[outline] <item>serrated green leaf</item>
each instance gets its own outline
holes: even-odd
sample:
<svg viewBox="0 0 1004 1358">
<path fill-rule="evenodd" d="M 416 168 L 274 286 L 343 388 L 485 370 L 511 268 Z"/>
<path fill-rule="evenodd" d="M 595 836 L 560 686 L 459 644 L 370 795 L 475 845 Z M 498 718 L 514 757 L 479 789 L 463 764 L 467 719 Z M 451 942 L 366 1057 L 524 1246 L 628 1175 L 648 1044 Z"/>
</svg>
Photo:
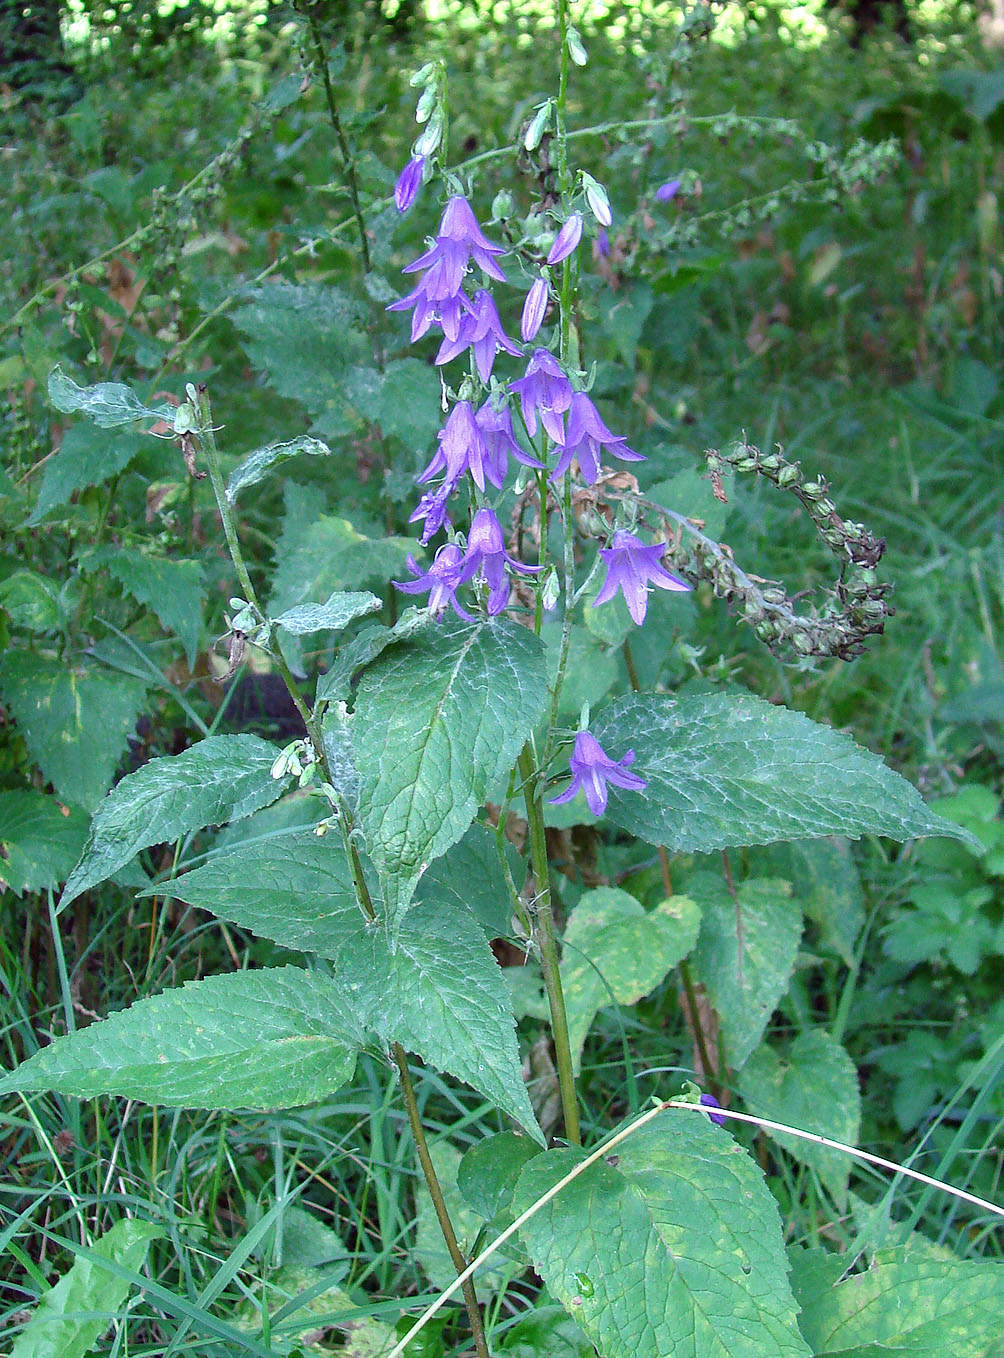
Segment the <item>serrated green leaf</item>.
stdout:
<svg viewBox="0 0 1004 1358">
<path fill-rule="evenodd" d="M 789 1046 L 777 1049 L 764 1045 L 751 1056 L 738 1076 L 738 1086 L 748 1112 L 855 1146 L 860 1129 L 861 1101 L 856 1068 L 846 1050 L 822 1029 L 811 1029 L 800 1034 Z M 843 1211 L 851 1162 L 849 1155 L 769 1128 L 766 1133 L 797 1160 L 814 1168 Z"/>
<path fill-rule="evenodd" d="M 342 630 L 357 618 L 379 610 L 382 606 L 382 600 L 367 591 L 339 592 L 334 593 L 322 604 L 304 604 L 289 610 L 272 620 L 275 625 L 293 634 L 302 635 L 324 630 Z"/>
<path fill-rule="evenodd" d="M 315 456 L 320 455 L 330 456 L 331 449 L 321 440 L 307 436 L 301 436 L 289 441 L 273 443 L 256 450 L 244 458 L 231 473 L 228 479 L 225 492 L 228 503 L 233 506 L 242 491 L 266 478 L 273 468 L 293 457 L 302 454 Z"/>
<path fill-rule="evenodd" d="M 137 720 L 147 687 L 143 682 L 88 662 L 68 663 L 28 652 L 10 651 L 0 661 L 0 693 L 12 713 L 29 752 L 60 796 L 91 811 L 107 790 Z"/>
<path fill-rule="evenodd" d="M 521 1228 L 538 1273 L 606 1358 L 779 1358 L 807 1358 L 810 1351 L 798 1332 L 777 1206 L 754 1163 L 725 1131 L 692 1114 L 669 1109 L 575 1179 Z M 562 1149 L 536 1156 L 522 1171 L 513 1208 L 524 1211 L 585 1157 L 580 1149 Z"/>
<path fill-rule="evenodd" d="M 499 1352 L 507 1358 L 595 1358 L 595 1350 L 591 1342 L 571 1317 L 560 1306 L 538 1306 L 522 1316 L 507 1330 Z"/>
<path fill-rule="evenodd" d="M 145 419 L 173 421 L 175 408 L 163 403 L 156 406 L 143 404 L 128 385 L 116 383 L 98 383 L 82 388 L 57 367 L 48 377 L 48 396 L 55 408 L 65 413 L 82 411 L 100 428 L 109 428 Z"/>
<path fill-rule="evenodd" d="M 142 449 L 146 441 L 142 435 L 123 431 L 111 433 L 87 422 L 79 422 L 65 432 L 55 457 L 46 462 L 36 503 L 28 520 L 29 527 L 38 525 L 49 511 L 67 503 L 75 492 L 102 483 L 126 468 Z"/>
<path fill-rule="evenodd" d="M 482 825 L 476 824 L 440 858 L 433 862 L 417 884 L 416 899 L 437 901 L 443 906 L 451 906 L 473 912 L 491 939 L 511 933 L 512 906 L 507 884 L 499 861 L 495 833 Z M 519 876 L 521 859 L 513 845 L 504 840 L 504 851 L 513 879 Z"/>
<path fill-rule="evenodd" d="M 16 570 L 0 582 L 0 608 L 6 611 L 15 625 L 38 632 L 53 631 L 59 627 L 61 619 L 57 587 L 43 575 L 29 570 Z"/>
<path fill-rule="evenodd" d="M 570 916 L 564 937 L 560 970 L 575 1074 L 579 1073 L 583 1044 L 597 1011 L 612 1003 L 632 1005 L 653 989 L 677 963 L 687 955 L 697 940 L 700 918 L 699 906 L 683 895 L 663 901 L 653 912 L 647 912 L 631 894 L 617 888 L 601 887 L 584 893 Z"/>
<path fill-rule="evenodd" d="M 84 1358 L 121 1311 L 130 1291 L 130 1283 L 102 1267 L 101 1260 L 110 1259 L 136 1273 L 142 1268 L 151 1242 L 164 1236 L 164 1231 L 154 1224 L 136 1219 L 126 1219 L 118 1222 L 102 1235 L 86 1252 L 82 1251 L 59 1282 L 44 1293 L 29 1320 L 15 1341 L 8 1358 Z"/>
<path fill-rule="evenodd" d="M 286 780 L 272 779 L 270 770 L 278 752 L 273 745 L 253 735 L 209 737 L 179 755 L 155 759 L 121 780 L 95 813 L 86 847 L 65 888 L 58 908 L 62 909 L 85 890 L 107 879 L 142 849 L 153 844 L 172 841 L 190 831 L 242 818 L 277 799 L 284 790 Z"/>
<path fill-rule="evenodd" d="M 166 631 L 178 637 L 184 647 L 189 667 L 194 665 L 202 630 L 202 612 L 207 593 L 203 565 L 195 560 L 172 559 L 149 555 L 136 549 L 120 547 L 107 547 L 83 556 L 81 563 L 82 569 L 105 568 L 124 590 L 144 606 L 152 610 Z"/>
<path fill-rule="evenodd" d="M 57 1039 L 0 1080 L 0 1092 L 49 1090 L 81 1097 L 111 1094 L 174 1107 L 272 1109 L 289 1108 L 316 1101 L 336 1091 L 352 1077 L 364 1032 L 337 981 L 293 966 L 220 975 L 160 993 L 83 1030 Z"/>
<path fill-rule="evenodd" d="M 444 1240 L 428 1189 L 421 1179 L 416 1194 L 417 1229 L 414 1250 L 415 1256 L 426 1276 L 436 1289 L 445 1289 L 456 1277 L 456 1270 Z M 461 1251 L 468 1251 L 483 1224 L 478 1214 L 467 1205 L 457 1185 L 457 1175 L 461 1154 L 447 1140 L 431 1142 L 429 1150 Z M 496 1255 L 489 1266 L 478 1270 L 475 1279 L 477 1296 L 484 1301 L 506 1283 L 511 1274 L 511 1267 L 507 1268 L 504 1258 Z"/>
<path fill-rule="evenodd" d="M 939 1353 L 954 1358 L 998 1358 L 1001 1353 L 1001 1312 L 1004 1301 L 1004 1265 L 998 1261 L 940 1260 L 904 1247 L 880 1251 L 869 1269 L 805 1300 L 801 1327 L 818 1358 L 874 1358 L 891 1352 L 922 1358 Z"/>
<path fill-rule="evenodd" d="M 692 963 L 720 1018 L 722 1043 L 730 1066 L 740 1068 L 758 1043 L 777 1004 L 788 988 L 802 931 L 802 916 L 791 896 L 790 884 L 776 879 L 754 879 L 738 884 L 734 901 L 724 882 L 710 874 L 701 874 L 687 882 L 688 891 L 702 907 L 701 930 Z"/>
<path fill-rule="evenodd" d="M 318 701 L 345 701 L 349 698 L 353 681 L 364 668 L 371 663 L 390 645 L 436 626 L 436 622 L 426 609 L 407 608 L 393 628 L 378 625 L 364 628 L 338 651 L 331 669 L 318 680 L 317 695 Z"/>
<path fill-rule="evenodd" d="M 463 1155 L 457 1173 L 457 1184 L 465 1201 L 486 1223 L 495 1222 L 501 1230 L 512 1221 L 511 1202 L 519 1176 L 527 1162 L 541 1153 L 540 1145 L 515 1132 L 504 1132 L 482 1139 Z"/>
<path fill-rule="evenodd" d="M 822 942 L 830 947 L 849 965 L 854 965 L 854 948 L 865 922 L 864 893 L 851 848 L 846 840 L 835 838 L 775 844 L 754 849 L 750 855 L 751 875 L 779 877 L 791 882 L 794 899 L 798 902 L 807 918 L 818 923 Z M 933 842 L 950 847 L 955 852 L 964 852 L 957 847 L 938 840 Z"/>
<path fill-rule="evenodd" d="M 87 833 L 88 817 L 78 808 L 66 807 L 53 798 L 34 790 L 0 792 L 0 892 L 9 889 L 19 896 L 25 891 L 36 893 L 55 887 L 68 876 L 81 851 Z"/>
<path fill-rule="evenodd" d="M 360 678 L 352 722 L 352 741 L 360 777 L 361 826 L 370 855 L 380 875 L 388 915 L 393 927 L 408 905 L 425 866 L 461 838 L 490 789 L 509 772 L 547 697 L 543 645 L 527 630 L 502 617 L 490 624 L 472 626 L 445 619 L 437 628 L 384 651 Z"/>
<path fill-rule="evenodd" d="M 618 700 L 598 713 L 591 730 L 613 758 L 633 747 L 637 756 L 632 770 L 648 780 L 645 791 L 611 794 L 607 816 L 616 824 L 652 843 L 679 851 L 700 851 L 838 834 L 854 838 L 870 833 L 901 840 L 935 833 L 964 838 L 967 833 L 929 810 L 914 787 L 848 736 L 752 696 L 714 693 L 675 698 L 659 694 L 634 694 Z"/>
<path fill-rule="evenodd" d="M 427 364 L 418 359 L 410 357 L 390 362 L 382 372 L 366 367 L 353 368 L 347 375 L 346 392 L 353 405 L 365 420 L 378 426 L 385 437 L 395 437 L 411 449 L 422 449 L 433 439 L 442 422 L 439 387 L 435 376 Z"/>
</svg>

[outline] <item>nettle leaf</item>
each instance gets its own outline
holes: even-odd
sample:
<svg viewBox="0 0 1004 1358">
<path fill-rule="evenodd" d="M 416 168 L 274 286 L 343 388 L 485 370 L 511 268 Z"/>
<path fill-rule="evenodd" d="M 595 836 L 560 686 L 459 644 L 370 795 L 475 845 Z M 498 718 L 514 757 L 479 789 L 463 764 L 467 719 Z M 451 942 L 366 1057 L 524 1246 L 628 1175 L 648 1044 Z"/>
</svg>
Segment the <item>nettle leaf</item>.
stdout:
<svg viewBox="0 0 1004 1358">
<path fill-rule="evenodd" d="M 373 662 L 388 646 L 436 626 L 436 621 L 427 610 L 409 607 L 404 612 L 392 629 L 382 625 L 364 627 L 343 646 L 339 650 L 330 669 L 318 679 L 317 701 L 344 701 L 349 698 L 353 682 L 365 667 Z"/>
<path fill-rule="evenodd" d="M 28 520 L 28 526 L 36 526 L 53 509 L 68 503 L 75 492 L 104 482 L 125 469 L 144 447 L 146 440 L 142 434 L 120 431 L 113 434 L 84 421 L 74 425 L 64 433 L 57 453 L 45 466 L 36 503 Z"/>
<path fill-rule="evenodd" d="M 151 1242 L 164 1237 L 163 1229 L 151 1223 L 135 1219 L 124 1219 L 112 1226 L 85 1252 L 81 1252 L 61 1280 L 42 1294 L 37 1306 L 9 1352 L 9 1358 L 82 1358 L 91 1351 L 108 1328 L 111 1318 L 121 1314 L 132 1285 L 127 1279 L 102 1267 L 100 1260 L 110 1260 L 134 1274 L 142 1269 Z"/>
<path fill-rule="evenodd" d="M 854 1358 L 893 1352 L 922 1358 L 942 1353 L 955 1358 L 988 1358 L 1001 1352 L 1001 1308 L 1004 1295 L 1004 1264 L 998 1262 L 935 1258 L 926 1253 L 911 1253 L 909 1245 L 879 1252 L 870 1268 L 829 1289 L 803 1296 L 802 1329 L 818 1358 Z"/>
<path fill-rule="evenodd" d="M 777 1205 L 754 1162 L 725 1132 L 696 1115 L 669 1109 L 575 1179 L 528 1221 L 521 1231 L 538 1273 L 606 1358 L 764 1358 L 806 1358 L 811 1353 L 798 1331 Z M 522 1212 L 586 1156 L 578 1148 L 547 1151 L 531 1160 L 521 1173 L 513 1209 Z"/>
<path fill-rule="evenodd" d="M 289 441 L 276 442 L 256 450 L 244 458 L 231 473 L 227 481 L 225 493 L 228 503 L 233 507 L 242 491 L 266 478 L 273 469 L 291 458 L 302 454 L 314 456 L 331 454 L 331 449 L 321 440 L 308 436 L 301 436 Z"/>
<path fill-rule="evenodd" d="M 554 1305 L 538 1306 L 524 1314 L 507 1330 L 498 1352 L 506 1358 L 595 1358 L 596 1349 L 581 1329 L 563 1308 Z"/>
<path fill-rule="evenodd" d="M 489 938 L 503 937 L 511 933 L 512 905 L 508 886 L 499 860 L 495 832 L 480 824 L 473 824 L 461 839 L 432 864 L 420 880 L 416 892 L 416 899 L 437 901 L 442 905 L 470 911 L 477 917 Z M 509 841 L 504 840 L 503 849 L 513 878 L 518 880 L 521 870 L 520 855 Z"/>
<path fill-rule="evenodd" d="M 737 885 L 735 901 L 722 880 L 710 874 L 701 874 L 687 881 L 687 890 L 702 906 L 701 928 L 693 963 L 720 1018 L 722 1040 L 727 1060 L 734 1069 L 742 1066 L 758 1043 L 777 1004 L 787 990 L 794 966 L 802 930 L 802 915 L 792 900 L 790 883 L 776 879 L 752 879 Z"/>
<path fill-rule="evenodd" d="M 31 570 L 16 570 L 0 582 L 0 609 L 6 611 L 14 625 L 36 632 L 54 631 L 59 627 L 62 616 L 58 587 L 45 576 Z"/>
<path fill-rule="evenodd" d="M 395 437 L 410 448 L 421 449 L 433 439 L 442 422 L 439 383 L 427 364 L 416 358 L 407 358 L 391 361 L 382 372 L 366 367 L 352 368 L 347 375 L 346 392 L 359 414 L 367 421 L 378 426 L 385 437 Z"/>
<path fill-rule="evenodd" d="M 255 736 L 246 735 L 209 737 L 179 755 L 154 759 L 119 782 L 95 813 L 86 847 L 61 896 L 60 910 L 84 891 L 107 879 L 145 847 L 177 839 L 190 831 L 242 818 L 279 798 L 287 780 L 273 779 L 269 771 L 278 752 L 275 746 Z"/>
<path fill-rule="evenodd" d="M 11 651 L 0 660 L 0 693 L 13 716 L 30 754 L 60 796 L 91 811 L 108 789 L 129 737 L 134 732 L 147 687 L 143 681 L 86 661 L 71 663 L 27 652 Z"/>
<path fill-rule="evenodd" d="M 128 385 L 116 383 L 97 383 L 83 388 L 56 367 L 50 375 L 48 382 L 48 395 L 55 408 L 65 413 L 82 411 L 100 428 L 109 428 L 145 419 L 174 421 L 175 407 L 164 403 L 154 406 L 143 404 Z"/>
<path fill-rule="evenodd" d="M 801 1033 L 790 1045 L 777 1049 L 764 1045 L 749 1058 L 737 1080 L 747 1111 L 855 1146 L 860 1129 L 861 1101 L 856 1068 L 845 1048 L 820 1027 Z M 766 1133 L 796 1159 L 814 1169 L 843 1210 L 851 1163 L 849 1155 L 769 1128 Z"/>
<path fill-rule="evenodd" d="M 507 774 L 534 725 L 547 696 L 543 648 L 538 637 L 502 617 L 490 624 L 470 626 L 453 619 L 387 650 L 361 675 L 351 724 L 356 763 L 360 777 L 361 828 L 381 879 L 389 918 L 393 925 L 407 908 L 424 867 L 461 838 L 491 788 Z"/>
<path fill-rule="evenodd" d="M 80 560 L 84 571 L 102 567 L 139 603 L 152 610 L 166 631 L 177 636 L 183 644 L 189 666 L 194 665 L 202 630 L 202 612 L 207 594 L 204 569 L 199 561 L 151 556 L 135 548 L 107 547 L 88 554 Z"/>
<path fill-rule="evenodd" d="M 601 887 L 584 893 L 570 916 L 564 936 L 560 969 L 575 1073 L 580 1071 L 582 1046 L 597 1012 L 611 1003 L 632 1005 L 649 993 L 696 944 L 701 912 L 693 901 L 681 895 L 664 901 L 649 914 L 631 894 L 617 888 Z"/>
<path fill-rule="evenodd" d="M 482 1139 L 464 1154 L 457 1171 L 457 1183 L 466 1203 L 488 1223 L 494 1222 L 500 1230 L 512 1222 L 511 1203 L 519 1176 L 527 1162 L 541 1153 L 540 1145 L 515 1132 L 502 1132 Z"/>
<path fill-rule="evenodd" d="M 68 876 L 81 851 L 87 833 L 88 817 L 81 809 L 64 806 L 55 799 L 34 790 L 0 791 L 0 892 L 9 889 L 19 896 L 26 891 L 34 893 L 53 888 Z"/>
<path fill-rule="evenodd" d="M 291 966 L 216 976 L 158 994 L 85 1029 L 57 1039 L 0 1080 L 0 1092 L 48 1090 L 83 1097 L 111 1094 L 174 1107 L 271 1110 L 308 1104 L 329 1095 L 351 1079 L 364 1034 L 339 984 L 327 977 Z"/>
<path fill-rule="evenodd" d="M 821 942 L 831 948 L 850 966 L 855 962 L 854 948 L 866 920 L 864 892 L 850 845 L 846 840 L 835 838 L 765 846 L 752 850 L 749 859 L 753 875 L 777 877 L 791 882 L 794 896 L 807 917 L 819 925 Z M 962 852 L 957 846 L 945 845 L 954 852 Z"/>
<path fill-rule="evenodd" d="M 379 610 L 382 606 L 382 599 L 366 591 L 335 592 L 323 604 L 305 604 L 291 609 L 271 620 L 277 626 L 293 634 L 300 635 L 326 630 L 342 630 L 357 618 Z"/>
<path fill-rule="evenodd" d="M 604 748 L 617 759 L 630 747 L 637 753 L 633 771 L 649 780 L 646 791 L 611 794 L 608 815 L 614 823 L 650 842 L 673 850 L 707 852 L 721 848 L 840 834 L 854 838 L 869 833 L 901 840 L 935 833 L 965 839 L 966 832 L 931 811 L 909 783 L 845 734 L 813 722 L 803 715 L 747 695 L 713 693 L 675 698 L 660 694 L 634 694 L 616 701 L 598 713 L 591 729 Z"/>
</svg>

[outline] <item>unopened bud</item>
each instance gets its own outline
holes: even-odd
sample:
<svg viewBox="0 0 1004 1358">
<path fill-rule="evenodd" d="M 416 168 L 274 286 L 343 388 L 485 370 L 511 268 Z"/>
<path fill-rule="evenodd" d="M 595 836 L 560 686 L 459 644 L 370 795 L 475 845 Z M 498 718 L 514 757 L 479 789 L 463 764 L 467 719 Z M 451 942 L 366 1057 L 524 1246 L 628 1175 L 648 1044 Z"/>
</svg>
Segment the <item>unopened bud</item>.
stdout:
<svg viewBox="0 0 1004 1358">
<path fill-rule="evenodd" d="M 434 85 L 428 85 L 423 91 L 416 107 L 415 120 L 419 123 L 425 123 L 429 118 L 435 106 L 437 95 Z"/>
<path fill-rule="evenodd" d="M 587 54 L 577 29 L 573 26 L 569 26 L 566 35 L 566 40 L 570 58 L 577 66 L 584 67 L 587 63 Z"/>
<path fill-rule="evenodd" d="M 547 100 L 538 110 L 528 127 L 524 136 L 524 149 L 530 153 L 538 148 L 550 122 L 552 111 L 552 100 Z"/>
</svg>

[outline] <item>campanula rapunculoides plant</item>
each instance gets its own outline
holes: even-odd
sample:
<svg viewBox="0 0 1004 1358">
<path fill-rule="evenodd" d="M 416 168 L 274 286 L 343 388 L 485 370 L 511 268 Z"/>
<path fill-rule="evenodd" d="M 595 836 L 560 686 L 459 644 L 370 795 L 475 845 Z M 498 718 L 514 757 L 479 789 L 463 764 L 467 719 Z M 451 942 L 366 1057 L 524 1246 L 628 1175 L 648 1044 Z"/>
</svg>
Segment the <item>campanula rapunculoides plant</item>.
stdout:
<svg viewBox="0 0 1004 1358">
<path fill-rule="evenodd" d="M 558 85 L 520 132 L 524 215 L 505 213 L 506 237 L 489 225 L 486 183 L 451 158 L 446 68 L 435 61 L 418 72 L 420 134 L 393 189 L 394 208 L 439 222 L 425 249 L 402 267 L 410 289 L 386 310 L 408 315 L 408 340 L 442 372 L 443 420 L 408 509 L 421 537 L 393 591 L 420 600 L 391 625 L 391 600 L 357 589 L 270 610 L 244 561 L 237 502 L 293 454 L 327 452 L 316 438 L 266 446 L 224 475 L 208 387 L 190 382 L 180 408 L 149 404 L 118 382 L 81 386 L 57 369 L 49 383 L 52 403 L 108 427 L 166 421 L 193 476 L 208 476 L 237 582 L 228 621 L 231 667 L 255 647 L 287 681 L 307 734 L 282 749 L 254 735 L 213 735 L 123 777 L 99 806 L 59 908 L 125 869 L 142 849 L 249 817 L 298 788 L 314 797 L 313 824 L 228 843 L 173 883 L 155 885 L 317 962 L 238 971 L 168 990 L 45 1048 L 0 1081 L 0 1090 L 114 1094 L 168 1106 L 268 1110 L 318 1102 L 352 1080 L 359 1052 L 377 1053 L 398 1084 L 432 1206 L 458 1276 L 468 1267 L 422 1120 L 408 1053 L 473 1089 L 491 1132 L 466 1151 L 455 1186 L 492 1236 L 519 1216 L 518 1255 L 606 1358 L 824 1354 L 850 1300 L 838 1268 L 785 1243 L 778 1207 L 758 1164 L 727 1129 L 737 1089 L 749 1110 L 769 1117 L 783 1083 L 780 1058 L 760 1040 L 795 971 L 803 916 L 786 878 L 694 872 L 686 894 L 673 894 L 669 855 L 868 834 L 897 838 L 963 833 L 928 810 L 915 790 L 847 736 L 744 692 L 701 688 L 673 692 L 636 662 L 645 641 L 696 593 L 726 601 L 770 646 L 803 655 L 851 657 L 886 620 L 886 587 L 874 576 L 882 544 L 840 514 L 824 482 L 746 443 L 708 455 L 708 481 L 722 502 L 733 471 L 756 472 L 799 501 L 840 570 L 824 608 L 797 614 L 783 586 L 755 578 L 680 505 L 642 489 L 646 458 L 628 445 L 623 412 L 601 395 L 579 285 L 583 251 L 607 248 L 617 211 L 599 177 L 571 165 L 566 105 L 571 68 L 588 60 L 565 0 L 557 0 Z M 687 1081 L 682 1097 L 582 1137 L 578 1083 L 586 1041 L 599 1010 L 643 997 L 675 974 L 707 1094 Z M 661 888 L 654 901 L 606 879 L 561 896 L 550 830 L 601 819 L 596 835 L 648 844 Z M 512 993 L 489 945 L 499 937 L 521 946 L 542 979 L 559 1112 L 525 1082 Z M 858 1093 L 847 1052 L 821 1027 L 801 1035 L 786 1054 L 788 1071 L 823 1070 L 845 1113 Z M 301 695 L 285 645 L 316 633 L 343 640 L 311 703 Z M 843 1208 L 847 1167 L 797 1146 L 790 1152 Z M 471 1279 L 462 1284 L 471 1345 L 486 1356 L 493 1344 Z M 676 202 L 683 177 L 650 190 L 658 202 Z M 630 692 L 609 677 L 609 655 L 623 659 Z M 887 1334 L 859 1329 L 853 1347 L 878 1347 Z M 833 1131 L 833 1109 L 817 1105 L 815 1130 Z M 598 673 L 575 672 L 584 653 Z"/>
</svg>

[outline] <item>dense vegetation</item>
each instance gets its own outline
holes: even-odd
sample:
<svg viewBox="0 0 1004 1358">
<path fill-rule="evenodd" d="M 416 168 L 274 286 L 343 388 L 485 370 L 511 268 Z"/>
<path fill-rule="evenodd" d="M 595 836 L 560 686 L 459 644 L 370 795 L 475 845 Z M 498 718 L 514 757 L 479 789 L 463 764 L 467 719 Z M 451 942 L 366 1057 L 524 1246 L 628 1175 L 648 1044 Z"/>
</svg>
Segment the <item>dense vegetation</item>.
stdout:
<svg viewBox="0 0 1004 1358">
<path fill-rule="evenodd" d="M 655 593 L 637 638 L 600 610 L 576 633 L 560 715 L 573 734 L 582 708 L 642 686 L 698 703 L 746 691 L 853 735 L 976 839 L 815 838 L 710 853 L 665 852 L 570 805 L 547 809 L 550 887 L 560 925 L 590 892 L 616 888 L 651 914 L 684 897 L 705 908 L 724 880 L 739 917 L 739 1001 L 745 952 L 766 1008 L 759 1029 L 711 967 L 708 938 L 643 987 L 621 954 L 580 921 L 561 966 L 606 956 L 611 972 L 587 1017 L 578 1093 L 585 1145 L 693 1079 L 729 1106 L 829 1135 L 991 1200 L 999 1197 L 1004 1111 L 1004 543 L 1002 527 L 1004 77 L 970 16 L 852 45 L 840 26 L 797 31 L 769 5 L 721 15 L 641 3 L 573 14 L 589 63 L 568 79 L 569 156 L 610 195 L 612 226 L 586 222 L 576 281 L 582 367 L 610 426 L 648 461 L 627 467 L 652 501 L 696 519 L 757 586 L 779 581 L 803 617 L 833 589 L 834 555 L 778 468 L 801 462 L 807 483 L 886 545 L 869 596 L 884 629 L 827 656 L 794 626 L 771 632 L 758 597 L 691 573 L 692 594 Z M 0 529 L 0 959 L 2 1063 L 9 1070 L 57 1037 L 184 981 L 303 959 L 170 889 L 175 875 L 314 826 L 326 809 L 308 787 L 225 827 L 157 838 L 56 910 L 95 813 L 115 782 L 210 736 L 251 732 L 282 748 L 304 733 L 284 672 L 304 706 L 321 680 L 350 703 L 373 616 L 338 631 L 288 631 L 266 655 L 251 593 L 276 617 L 340 591 L 373 591 L 387 627 L 413 602 L 391 586 L 433 561 L 408 519 L 444 413 L 433 338 L 410 342 L 407 318 L 387 310 L 452 192 L 467 191 L 491 239 L 524 249 L 530 210 L 559 209 L 559 169 L 527 131 L 557 82 L 553 17 L 544 5 L 443 6 L 436 16 L 304 4 L 295 11 L 255 5 L 160 35 L 94 24 L 44 77 L 0 91 L 5 208 L 0 271 Z M 183 1111 L 108 1096 L 3 1095 L 0 1348 L 16 1353 L 385 1353 L 453 1274 L 395 1080 L 372 1042 L 350 1081 L 319 1103 L 285 1112 Z M 979 1206 L 831 1152 L 734 1122 L 779 1206 L 787 1245 L 825 1247 L 796 1276 L 798 1298 L 908 1241 L 930 1266 L 1001 1259 L 1001 1220 Z M 483 1096 L 429 1062 L 412 1066 L 416 1100 L 464 1249 L 500 1225 L 457 1187 L 459 1156 L 507 1124 Z M 515 1247 L 492 1261 L 478 1292 L 494 1351 L 562 1355 L 594 1352 Z M 534 1115 L 547 1134 L 564 1134 L 539 972 L 487 884 L 478 908 L 510 984 Z M 452 184 L 426 183 L 405 215 L 392 198 L 415 137 L 413 72 L 432 61 L 448 72 Z M 193 423 L 204 383 L 225 473 L 254 450 L 297 439 L 296 458 L 232 498 L 252 593 L 238 585 Z M 465 1352 L 468 1314 L 446 1308 L 407 1352 Z M 142 420 L 91 419 L 97 383 L 128 384 Z M 502 320 L 513 337 L 533 274 L 509 257 Z M 995 1273 L 944 1284 L 999 1318 L 1003 1284 Z M 932 1328 L 930 1352 L 996 1353 L 993 1328 L 951 1340 Z M 612 505 L 581 487 L 575 514 L 592 534 Z M 512 872 L 528 837 L 519 802 L 509 818 Z M 118 1271 L 78 1271 L 95 1241 Z M 441 873 L 482 889 L 462 855 Z M 489 837 L 506 785 L 471 829 Z"/>
</svg>

